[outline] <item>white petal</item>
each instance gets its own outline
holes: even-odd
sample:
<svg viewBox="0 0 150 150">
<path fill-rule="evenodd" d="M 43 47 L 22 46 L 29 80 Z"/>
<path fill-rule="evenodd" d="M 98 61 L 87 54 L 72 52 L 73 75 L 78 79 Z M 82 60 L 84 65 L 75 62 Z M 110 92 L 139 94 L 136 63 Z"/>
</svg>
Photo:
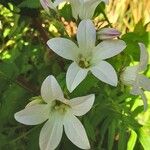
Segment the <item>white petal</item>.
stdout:
<svg viewBox="0 0 150 150">
<path fill-rule="evenodd" d="M 138 77 L 140 88 L 141 86 L 144 90 L 149 91 L 150 91 L 150 79 L 149 79 L 143 75 L 138 75 Z"/>
<path fill-rule="evenodd" d="M 123 84 L 128 85 L 133 85 L 137 82 L 137 78 L 139 65 L 135 65 L 137 66 L 129 66 L 125 68 L 123 72 L 122 72 L 120 77 L 122 78 L 120 78 L 123 83 Z"/>
<path fill-rule="evenodd" d="M 79 46 L 79 47 L 83 53 L 92 51 L 92 50 L 95 46 L 96 36 L 96 32 L 95 27 L 91 20 L 84 20 L 82 21 L 81 21 L 78 27 L 77 34 L 77 39 Z"/>
<path fill-rule="evenodd" d="M 96 95 L 92 94 L 91 95 L 80 97 L 75 98 L 70 100 L 69 103 L 72 108 L 72 110 L 71 110 L 73 114 L 77 116 L 81 116 L 87 113 L 92 107 L 94 102 L 95 96 Z"/>
<path fill-rule="evenodd" d="M 79 15 L 81 19 L 91 19 L 93 17 L 94 13 L 94 12 L 96 8 L 101 2 L 101 0 L 84 0 L 84 2 L 80 4 L 83 6 L 81 6 L 81 10 Z"/>
<path fill-rule="evenodd" d="M 143 91 L 141 89 L 141 93 L 140 94 L 143 101 L 144 107 L 144 111 L 146 111 L 148 107 L 147 100 L 147 99 Z"/>
<path fill-rule="evenodd" d="M 143 101 L 144 106 L 144 110 L 145 112 L 148 106 L 147 101 L 147 99 L 142 89 L 141 90 L 137 84 L 135 84 L 132 89 L 130 93 L 134 95 L 140 95 Z"/>
<path fill-rule="evenodd" d="M 52 101 L 58 99 L 56 100 L 60 100 L 63 99 L 64 95 L 63 97 L 63 93 L 61 89 L 61 88 L 58 83 L 54 77 L 54 76 L 51 75 L 47 77 L 43 82 L 41 88 L 41 95 L 44 101 L 48 103 L 50 103 Z"/>
<path fill-rule="evenodd" d="M 24 109 L 16 113 L 15 114 L 14 116 L 17 121 L 24 124 L 29 125 L 36 125 L 41 123 L 47 120 L 49 115 L 49 108 L 47 104 L 38 104 L 33 106 L 27 107 Z"/>
<path fill-rule="evenodd" d="M 69 67 L 67 71 L 66 78 L 67 87 L 70 93 L 71 92 L 85 79 L 86 75 L 87 77 L 88 70 L 80 68 L 75 62 L 73 63 L 69 66 Z"/>
<path fill-rule="evenodd" d="M 109 84 L 113 86 L 117 86 L 118 78 L 117 80 L 117 75 L 114 69 L 109 63 L 105 61 L 102 61 L 95 66 L 91 68 L 91 71 L 93 74 L 94 75 L 99 79 L 104 82 Z"/>
<path fill-rule="evenodd" d="M 140 65 L 139 69 L 140 71 L 144 71 L 146 69 L 148 62 L 149 57 L 148 52 L 144 44 L 140 43 L 139 44 L 141 53 L 140 54 L 140 64 L 138 65 Z"/>
<path fill-rule="evenodd" d="M 50 119 L 46 122 L 42 129 L 40 133 L 39 141 L 40 147 L 41 150 L 53 150 L 57 147 L 61 140 L 63 131 L 63 123 L 59 115 L 58 115 L 52 114 L 54 115 L 51 115 Z"/>
<path fill-rule="evenodd" d="M 64 0 L 55 0 L 54 2 L 54 6 L 57 7 L 60 3 L 64 2 Z"/>
<path fill-rule="evenodd" d="M 114 56 L 118 54 L 124 50 L 126 46 L 125 42 L 121 40 L 106 40 L 108 41 L 104 41 L 97 45 L 94 50 L 94 57 L 93 55 L 94 60 L 98 60 L 97 61 L 109 58 Z"/>
<path fill-rule="evenodd" d="M 74 115 L 69 114 L 67 115 L 66 116 L 64 120 L 64 126 L 65 132 L 67 136 L 70 140 L 71 142 L 77 146 L 82 149 L 90 149 L 90 146 L 87 135 L 86 134 L 85 130 L 82 124 Z"/>
<path fill-rule="evenodd" d="M 42 6 L 45 10 L 45 11 L 49 12 L 49 9 L 47 4 L 49 3 L 47 3 L 43 0 L 40 0 L 40 2 Z"/>
<path fill-rule="evenodd" d="M 140 89 L 138 84 L 136 83 L 134 83 L 132 87 L 132 90 L 129 92 L 133 95 L 139 95 L 140 93 Z"/>
<path fill-rule="evenodd" d="M 80 0 L 72 0 L 70 1 L 72 9 L 72 14 L 75 19 L 78 19 L 78 15 L 80 11 L 80 7 L 81 3 L 80 5 Z"/>
<path fill-rule="evenodd" d="M 54 10 L 56 10 L 56 6 L 51 0 L 47 0 L 48 7 Z"/>
<path fill-rule="evenodd" d="M 49 47 L 50 48 L 57 54 L 62 57 L 66 59 L 73 60 L 75 60 L 78 54 L 79 50 L 79 49 L 75 43 L 74 43 L 70 40 L 63 38 L 54 38 L 49 40 L 48 40 L 47 44 Z"/>
</svg>

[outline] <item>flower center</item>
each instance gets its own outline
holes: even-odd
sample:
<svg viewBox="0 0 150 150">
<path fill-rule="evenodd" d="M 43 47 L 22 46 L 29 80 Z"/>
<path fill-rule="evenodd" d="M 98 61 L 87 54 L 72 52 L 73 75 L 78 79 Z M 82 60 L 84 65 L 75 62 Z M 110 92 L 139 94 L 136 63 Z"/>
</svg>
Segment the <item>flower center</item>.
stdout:
<svg viewBox="0 0 150 150">
<path fill-rule="evenodd" d="M 52 111 L 57 111 L 61 113 L 63 113 L 67 112 L 67 111 L 70 107 L 70 106 L 58 100 L 55 100 L 53 103 L 52 107 Z"/>
<path fill-rule="evenodd" d="M 78 57 L 78 65 L 82 68 L 89 68 L 91 65 L 91 61 L 90 57 L 85 58 L 81 53 Z"/>
</svg>

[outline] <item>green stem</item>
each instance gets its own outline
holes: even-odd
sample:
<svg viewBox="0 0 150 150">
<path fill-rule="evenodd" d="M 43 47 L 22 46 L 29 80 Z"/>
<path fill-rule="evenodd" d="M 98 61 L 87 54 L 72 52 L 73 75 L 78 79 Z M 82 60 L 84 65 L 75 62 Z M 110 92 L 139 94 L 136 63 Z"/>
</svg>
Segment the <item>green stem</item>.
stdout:
<svg viewBox="0 0 150 150">
<path fill-rule="evenodd" d="M 109 26 L 112 28 L 113 27 L 108 18 L 104 11 L 102 11 L 102 13 Z"/>
<path fill-rule="evenodd" d="M 12 144 L 18 141 L 23 138 L 29 134 L 35 129 L 39 127 L 40 126 L 35 126 L 37 127 L 34 127 L 20 136 L 13 140 L 8 143 L 8 144 Z"/>
<path fill-rule="evenodd" d="M 28 91 L 33 94 L 37 94 L 36 90 L 34 90 L 28 87 L 16 80 L 15 81 L 8 77 L 2 72 L 0 70 L 0 75 L 5 79 L 10 82 L 15 84 L 21 87 L 27 91 Z"/>
</svg>

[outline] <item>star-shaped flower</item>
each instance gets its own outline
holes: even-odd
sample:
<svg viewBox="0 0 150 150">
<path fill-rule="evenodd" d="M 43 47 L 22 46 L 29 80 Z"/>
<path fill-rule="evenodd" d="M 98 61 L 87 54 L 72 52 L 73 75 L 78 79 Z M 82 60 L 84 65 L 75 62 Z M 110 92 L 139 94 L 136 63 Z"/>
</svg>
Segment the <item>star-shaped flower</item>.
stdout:
<svg viewBox="0 0 150 150">
<path fill-rule="evenodd" d="M 125 42 L 121 40 L 107 40 L 100 43 L 96 46 L 95 47 L 96 39 L 96 31 L 94 25 L 91 20 L 83 20 L 79 25 L 77 32 L 77 36 L 78 46 L 70 40 L 63 38 L 56 38 L 50 39 L 47 43 L 50 48 L 56 53 L 62 57 L 66 59 L 72 60 L 74 61 L 69 67 L 67 71 L 66 78 L 67 87 L 70 92 L 71 92 L 80 84 L 82 80 L 84 80 L 87 75 L 88 72 L 91 71 L 93 75 L 97 77 L 100 80 L 113 86 L 117 86 L 118 78 L 117 80 L 117 75 L 114 69 L 109 63 L 104 60 L 111 57 L 112 57 L 120 53 L 126 46 Z"/>
<path fill-rule="evenodd" d="M 42 123 L 47 120 L 47 121 L 44 125 L 40 133 L 39 141 L 40 149 L 43 150 L 52 150 L 56 148 L 60 142 L 62 137 L 63 131 L 63 126 L 67 136 L 70 140 L 71 142 L 77 146 L 82 149 L 89 149 L 90 145 L 84 128 L 82 124 L 77 118 L 76 116 L 81 116 L 85 114 L 90 110 L 93 105 L 95 97 L 94 94 L 93 94 L 86 96 L 74 98 L 70 100 L 65 99 L 62 91 L 59 85 L 56 80 L 53 76 L 48 76 L 44 81 L 41 88 L 41 94 L 42 98 L 45 103 L 41 104 L 41 103 L 37 104 L 36 102 L 27 105 L 24 109 L 20 111 L 15 114 L 15 118 L 17 121 L 27 125 L 36 125 Z"/>
<path fill-rule="evenodd" d="M 41 4 L 46 11 L 48 12 L 49 10 L 49 8 L 56 10 L 56 8 L 60 3 L 65 2 L 69 2 L 71 4 L 72 10 L 72 14 L 75 19 L 78 19 L 78 17 L 81 19 L 89 19 L 93 17 L 94 13 L 94 12 L 96 8 L 102 1 L 106 3 L 107 5 L 109 1 L 110 0 L 54 0 L 54 2 L 51 1 L 53 0 L 40 0 Z"/>
<path fill-rule="evenodd" d="M 96 8 L 102 1 L 106 3 L 107 5 L 109 1 L 110 0 L 65 0 L 69 2 L 70 2 L 72 9 L 73 16 L 76 20 L 79 16 L 80 19 L 91 19 L 93 17 L 94 13 L 94 12 Z"/>
<path fill-rule="evenodd" d="M 144 110 L 148 109 L 147 108 L 147 99 L 144 93 L 143 89 L 147 91 L 150 91 L 150 79 L 149 79 L 141 73 L 147 68 L 148 60 L 149 56 L 148 55 L 148 51 L 146 49 L 144 44 L 140 43 L 139 44 L 141 54 L 140 56 L 140 60 L 139 64 L 134 66 L 130 66 L 125 69 L 121 75 L 121 79 L 122 81 L 125 85 L 129 85 L 132 86 L 131 94 L 136 95 L 141 95 L 142 98 L 144 103 Z"/>
</svg>

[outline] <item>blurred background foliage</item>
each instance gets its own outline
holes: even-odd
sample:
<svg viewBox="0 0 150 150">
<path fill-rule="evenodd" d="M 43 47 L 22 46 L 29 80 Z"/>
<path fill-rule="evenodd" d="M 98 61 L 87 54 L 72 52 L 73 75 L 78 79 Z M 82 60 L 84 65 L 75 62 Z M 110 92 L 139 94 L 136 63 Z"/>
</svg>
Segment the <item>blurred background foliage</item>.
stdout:
<svg viewBox="0 0 150 150">
<path fill-rule="evenodd" d="M 70 62 L 61 58 L 48 49 L 46 43 L 48 39 L 59 36 L 68 38 L 75 41 L 76 40 L 75 35 L 78 22 L 75 22 L 71 14 L 71 8 L 69 4 L 61 5 L 58 14 L 52 10 L 48 16 L 43 10 L 40 5 L 39 0 L 0 0 L 0 150 L 39 150 L 38 141 L 41 125 L 35 127 L 33 126 L 26 126 L 16 122 L 14 119 L 14 113 L 24 108 L 26 104 L 31 101 L 31 97 L 40 95 L 40 87 L 42 82 L 47 75 L 52 74 L 56 76 L 65 94 L 70 97 L 81 96 L 91 93 L 96 93 L 96 102 L 92 110 L 85 116 L 80 118 L 85 127 L 91 144 L 92 150 L 150 150 L 150 108 L 145 113 L 143 110 L 143 105 L 140 97 L 130 95 L 128 87 L 122 86 L 120 81 L 117 88 L 114 88 L 99 81 L 90 74 L 86 79 L 71 95 L 67 90 L 65 82 L 65 73 Z M 143 42 L 150 51 L 150 0 L 110 0 L 110 4 L 106 8 L 102 2 L 96 9 L 94 22 L 96 26 L 97 30 L 102 27 L 109 26 L 116 28 L 122 32 L 122 38 L 127 43 L 127 47 L 122 54 L 109 60 L 115 67 L 119 76 L 124 67 L 132 63 L 136 63 L 139 59 L 139 53 L 138 42 Z M 78 150 L 64 135 L 63 139 L 57 150 Z M 148 68 L 145 74 L 150 78 L 150 67 L 148 64 Z M 150 94 L 146 92 L 149 101 L 150 99 Z"/>
</svg>

